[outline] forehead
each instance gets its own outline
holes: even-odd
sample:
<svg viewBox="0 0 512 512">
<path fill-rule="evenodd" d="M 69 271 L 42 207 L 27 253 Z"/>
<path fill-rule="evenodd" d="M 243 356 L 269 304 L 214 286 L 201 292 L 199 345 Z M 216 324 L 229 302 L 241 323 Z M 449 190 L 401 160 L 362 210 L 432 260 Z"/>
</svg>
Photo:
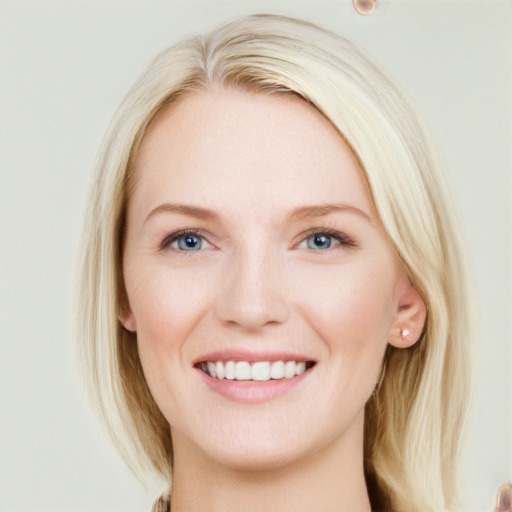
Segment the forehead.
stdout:
<svg viewBox="0 0 512 512">
<path fill-rule="evenodd" d="M 230 89 L 190 93 L 158 114 L 151 124 L 142 142 L 135 164 L 136 185 L 134 195 L 144 202 L 147 209 L 159 201 L 191 202 L 215 208 L 215 202 L 230 204 L 232 208 L 293 207 L 314 203 L 350 202 L 361 208 L 372 209 L 370 197 L 363 177 L 363 172 L 355 156 L 333 125 L 313 106 L 292 94 L 259 94 Z"/>
</svg>

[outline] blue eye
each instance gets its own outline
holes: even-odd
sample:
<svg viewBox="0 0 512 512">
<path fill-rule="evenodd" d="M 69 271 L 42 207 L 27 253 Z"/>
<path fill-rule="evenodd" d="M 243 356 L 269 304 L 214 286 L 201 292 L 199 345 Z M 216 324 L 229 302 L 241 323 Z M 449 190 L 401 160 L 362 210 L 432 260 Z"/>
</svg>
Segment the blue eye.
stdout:
<svg viewBox="0 0 512 512">
<path fill-rule="evenodd" d="M 349 248 L 354 248 L 358 247 L 357 241 L 342 232 L 328 229 L 314 229 L 303 235 L 304 237 L 298 246 L 299 247 L 305 249 L 312 250 L 315 252 L 331 251 L 339 249 L 342 247 Z"/>
<path fill-rule="evenodd" d="M 171 250 L 179 252 L 198 252 L 212 247 L 201 233 L 193 231 L 179 231 L 168 236 L 161 242 L 160 247 L 161 250 L 171 249 Z"/>
<path fill-rule="evenodd" d="M 333 237 L 329 235 L 321 233 L 317 233 L 311 236 L 306 239 L 307 247 L 310 249 L 318 250 L 322 250 L 329 249 L 333 242 Z"/>
<path fill-rule="evenodd" d="M 201 249 L 203 241 L 200 237 L 190 234 L 186 234 L 181 236 L 176 239 L 177 246 L 180 250 L 187 251 L 197 251 Z"/>
</svg>

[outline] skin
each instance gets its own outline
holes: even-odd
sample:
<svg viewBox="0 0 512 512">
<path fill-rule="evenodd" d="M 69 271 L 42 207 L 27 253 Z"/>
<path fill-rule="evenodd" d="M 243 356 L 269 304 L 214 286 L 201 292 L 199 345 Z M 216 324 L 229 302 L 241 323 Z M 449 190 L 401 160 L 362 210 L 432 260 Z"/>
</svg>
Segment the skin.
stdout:
<svg viewBox="0 0 512 512">
<path fill-rule="evenodd" d="M 250 512 L 275 510 L 370 511 L 363 470 L 364 407 L 378 380 L 387 343 L 406 348 L 418 340 L 425 317 L 425 307 L 396 258 L 382 228 L 356 158 L 335 129 L 315 108 L 294 96 L 258 94 L 220 89 L 188 95 L 159 114 L 144 137 L 135 165 L 136 184 L 128 205 L 123 269 L 129 305 L 122 319 L 126 328 L 137 332 L 139 355 L 153 397 L 170 425 L 175 455 L 172 512 L 203 510 L 228 512 L 243 509 Z M 278 398 L 256 404 L 237 403 L 209 389 L 194 362 L 211 351 L 237 348 L 252 351 L 282 351 L 298 353 L 317 363 L 296 386 Z M 201 249 L 185 252 L 171 235 L 185 229 L 198 231 Z M 315 235 L 326 233 L 331 247 L 315 245 Z M 202 211 L 164 206 L 169 204 L 198 208 Z M 411 331 L 407 338 L 399 337 L 402 329 Z"/>
</svg>

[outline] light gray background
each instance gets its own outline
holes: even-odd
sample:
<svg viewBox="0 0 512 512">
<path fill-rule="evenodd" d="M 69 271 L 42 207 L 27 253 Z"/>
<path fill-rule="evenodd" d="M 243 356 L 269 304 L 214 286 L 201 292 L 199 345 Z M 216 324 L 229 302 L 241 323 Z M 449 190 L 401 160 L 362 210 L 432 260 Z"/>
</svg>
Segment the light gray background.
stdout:
<svg viewBox="0 0 512 512">
<path fill-rule="evenodd" d="M 0 511 L 149 511 L 151 500 L 118 457 L 93 420 L 85 404 L 75 373 L 72 315 L 73 286 L 81 220 L 89 174 L 99 142 L 121 97 L 154 55 L 184 35 L 203 30 L 236 15 L 257 12 L 272 12 L 307 18 L 328 27 L 358 42 L 403 87 L 435 130 L 447 160 L 474 261 L 481 306 L 480 384 L 465 462 L 467 511 L 493 511 L 497 486 L 512 478 L 512 326 L 511 103 L 512 2 L 508 0 L 380 0 L 376 13 L 365 18 L 355 14 L 350 0 L 270 1 L 54 1 L 0 0 L 0 324 L 1 328 L 0 379 Z"/>
</svg>

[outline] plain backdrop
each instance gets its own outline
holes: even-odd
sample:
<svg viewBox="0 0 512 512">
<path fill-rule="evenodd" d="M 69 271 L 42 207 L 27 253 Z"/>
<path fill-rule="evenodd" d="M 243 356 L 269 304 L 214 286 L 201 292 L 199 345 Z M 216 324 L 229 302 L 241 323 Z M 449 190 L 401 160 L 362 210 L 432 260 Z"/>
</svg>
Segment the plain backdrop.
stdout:
<svg viewBox="0 0 512 512">
<path fill-rule="evenodd" d="M 305 18 L 321 24 L 357 42 L 406 91 L 436 133 L 445 156 L 474 262 L 481 310 L 480 377 L 464 464 L 467 511 L 493 511 L 498 486 L 512 479 L 512 249 L 511 181 L 512 101 L 512 2 L 508 0 L 380 0 L 376 12 L 366 18 L 355 13 L 350 0 L 270 1 L 150 1 L 0 0 L 0 400 L 0 511 L 149 511 L 152 499 L 128 471 L 91 416 L 78 383 L 74 362 L 73 301 L 76 262 L 86 189 L 96 151 L 112 113 L 137 76 L 157 53 L 185 35 L 203 31 L 235 16 L 257 12 L 270 12 Z"/>
</svg>

